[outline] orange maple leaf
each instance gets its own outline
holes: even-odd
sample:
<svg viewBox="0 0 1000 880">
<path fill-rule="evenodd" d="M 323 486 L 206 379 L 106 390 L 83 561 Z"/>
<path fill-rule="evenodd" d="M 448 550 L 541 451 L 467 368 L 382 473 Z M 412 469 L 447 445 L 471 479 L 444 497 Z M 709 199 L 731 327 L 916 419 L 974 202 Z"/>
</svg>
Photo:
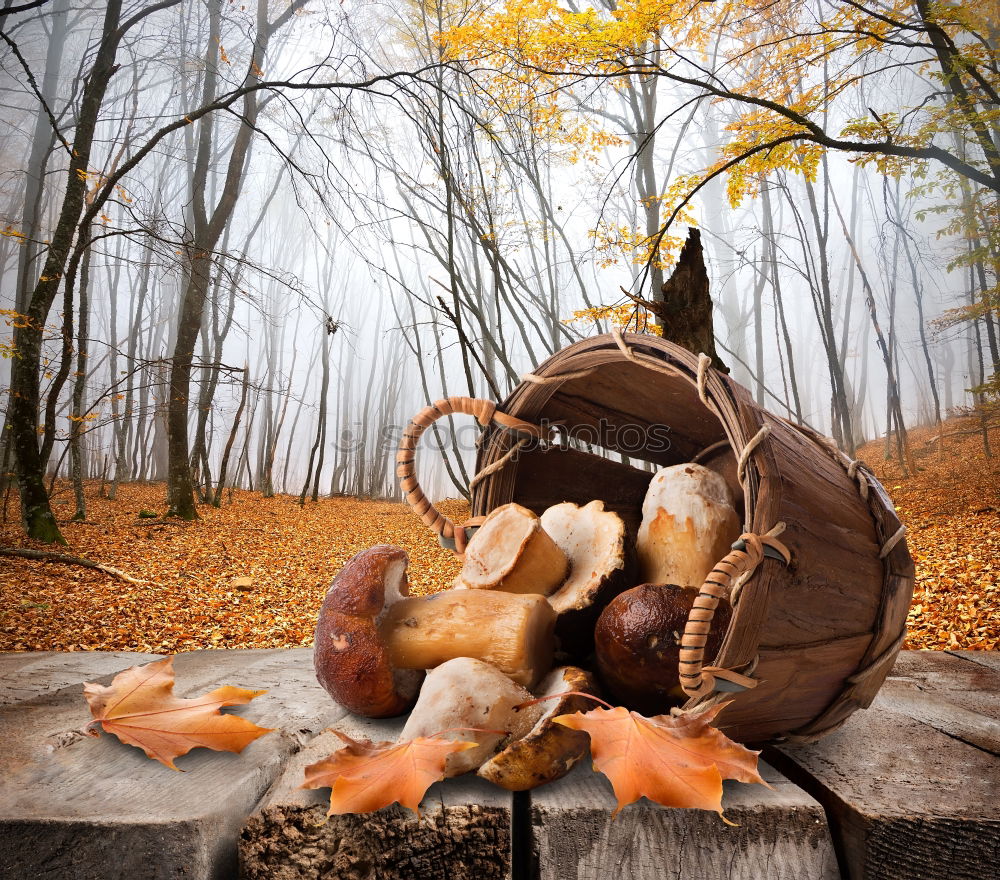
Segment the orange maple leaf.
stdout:
<svg viewBox="0 0 1000 880">
<path fill-rule="evenodd" d="M 420 737 L 400 743 L 355 740 L 340 731 L 332 730 L 347 744 L 328 757 L 305 768 L 304 790 L 331 786 L 329 815 L 370 812 L 396 802 L 420 815 L 419 804 L 431 784 L 444 778 L 446 759 L 450 754 L 476 747 L 476 742 L 454 741 L 438 737 Z"/>
<path fill-rule="evenodd" d="M 664 806 L 696 808 L 715 811 L 722 815 L 722 779 L 727 778 L 767 785 L 757 771 L 757 753 L 733 741 L 709 724 L 726 704 L 721 704 L 701 713 L 677 716 L 656 716 L 650 719 L 621 707 L 557 716 L 556 723 L 589 733 L 594 767 L 610 779 L 617 799 L 614 816 L 626 805 L 644 796 Z"/>
<path fill-rule="evenodd" d="M 218 711 L 221 707 L 246 704 L 266 691 L 223 686 L 196 698 L 180 698 L 173 695 L 174 679 L 173 656 L 149 664 L 129 668 L 116 675 L 110 686 L 85 682 L 84 693 L 95 719 L 83 729 L 89 735 L 98 736 L 97 725 L 123 742 L 140 748 L 150 757 L 176 770 L 173 760 L 198 746 L 220 751 L 241 752 L 246 745 L 270 731 L 236 715 L 223 715 Z"/>
</svg>

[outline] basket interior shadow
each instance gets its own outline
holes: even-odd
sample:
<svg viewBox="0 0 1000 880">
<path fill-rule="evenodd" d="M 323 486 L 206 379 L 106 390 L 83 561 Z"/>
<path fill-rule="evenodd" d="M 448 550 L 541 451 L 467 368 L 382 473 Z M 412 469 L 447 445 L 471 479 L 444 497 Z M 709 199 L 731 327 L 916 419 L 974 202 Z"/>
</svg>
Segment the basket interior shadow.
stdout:
<svg viewBox="0 0 1000 880">
<path fill-rule="evenodd" d="M 730 624 L 714 666 L 751 675 L 756 686 L 725 695 L 733 700 L 719 716 L 719 725 L 732 737 L 744 742 L 790 739 L 810 741 L 835 730 L 855 709 L 869 706 L 902 645 L 914 578 L 913 566 L 894 507 L 876 478 L 819 434 L 790 423 L 757 405 L 747 390 L 694 355 L 655 336 L 619 334 L 594 337 L 565 348 L 534 370 L 499 407 L 504 414 L 554 430 L 565 442 L 515 446 L 522 437 L 493 423 L 481 435 L 476 470 L 499 465 L 472 486 L 473 517 L 484 515 L 501 504 L 516 502 L 537 512 L 564 500 L 582 504 L 598 498 L 623 518 L 633 540 L 641 518 L 641 505 L 652 474 L 644 462 L 659 466 L 698 461 L 722 474 L 739 500 L 745 531 L 761 535 L 783 521 L 782 541 L 792 553 L 791 565 L 766 557 L 740 589 Z M 604 456 L 601 449 L 626 455 L 625 463 Z"/>
</svg>

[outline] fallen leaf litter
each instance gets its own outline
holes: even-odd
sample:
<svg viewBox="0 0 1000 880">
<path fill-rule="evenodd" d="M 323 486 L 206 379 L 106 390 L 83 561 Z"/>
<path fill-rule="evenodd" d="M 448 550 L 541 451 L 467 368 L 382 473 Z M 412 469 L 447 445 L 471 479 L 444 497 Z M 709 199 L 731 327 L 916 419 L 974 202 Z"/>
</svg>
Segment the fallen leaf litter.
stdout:
<svg viewBox="0 0 1000 880">
<path fill-rule="evenodd" d="M 129 584 L 100 572 L 67 565 L 0 557 L 0 650 L 95 650 L 173 653 L 208 648 L 265 648 L 310 645 L 318 609 L 332 576 L 354 553 L 380 542 L 401 545 L 410 554 L 410 578 L 414 594 L 432 592 L 448 586 L 461 568 L 453 556 L 441 548 L 405 504 L 353 498 L 325 498 L 301 508 L 287 495 L 268 499 L 240 490 L 218 510 L 202 505 L 197 523 L 139 517 L 140 511 L 163 510 L 163 484 L 122 485 L 115 503 L 98 497 L 96 483 L 88 485 L 88 523 L 65 523 L 73 509 L 65 487 L 53 502 L 72 553 L 115 567 L 151 583 Z M 1000 643 L 1000 440 L 993 431 L 994 458 L 986 459 L 977 434 L 946 436 L 944 454 L 939 456 L 936 427 L 911 431 L 911 445 L 920 473 L 904 478 L 894 462 L 884 462 L 881 443 L 870 443 L 859 452 L 882 480 L 908 528 L 907 540 L 917 568 L 916 589 L 908 620 L 907 648 L 998 650 Z M 6 546 L 53 549 L 24 539 L 17 524 L 16 498 L 7 504 L 7 521 L 0 524 L 0 543 Z M 468 506 L 462 501 L 446 501 L 438 507 L 456 521 L 468 517 Z M 949 420 L 944 431 L 971 431 L 973 420 Z"/>
</svg>

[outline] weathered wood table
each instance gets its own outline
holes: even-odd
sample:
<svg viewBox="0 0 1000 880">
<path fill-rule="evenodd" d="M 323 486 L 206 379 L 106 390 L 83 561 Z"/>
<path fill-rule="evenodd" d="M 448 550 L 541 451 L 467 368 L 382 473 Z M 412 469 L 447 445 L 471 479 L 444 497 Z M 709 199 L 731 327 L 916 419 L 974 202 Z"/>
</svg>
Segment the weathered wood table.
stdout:
<svg viewBox="0 0 1000 880">
<path fill-rule="evenodd" d="M 530 793 L 512 795 L 474 779 L 454 779 L 431 787 L 418 818 L 396 806 L 367 816 L 333 817 L 323 824 L 325 791 L 302 791 L 302 767 L 329 753 L 339 741 L 323 730 L 333 725 L 353 735 L 391 738 L 400 724 L 356 719 L 332 702 L 314 681 L 310 650 L 206 651 L 177 657 L 177 694 L 193 695 L 226 683 L 270 690 L 239 713 L 278 730 L 254 742 L 240 756 L 198 750 L 178 760 L 183 773 L 173 772 L 106 734 L 95 740 L 75 732 L 90 719 L 80 686 L 85 681 L 109 682 L 117 671 L 154 659 L 153 655 L 97 653 L 0 654 L 0 878 L 7 880 L 230 878 L 293 880 L 345 878 L 612 880 L 675 878 L 796 879 L 918 878 L 991 880 L 1000 874 L 1000 654 L 905 652 L 870 711 L 856 713 L 841 730 L 816 744 L 769 747 L 764 774 L 773 788 L 727 783 L 723 806 L 736 827 L 725 826 L 712 812 L 663 809 L 644 801 L 609 819 L 614 800 L 604 778 L 581 766 L 564 780 Z"/>
</svg>

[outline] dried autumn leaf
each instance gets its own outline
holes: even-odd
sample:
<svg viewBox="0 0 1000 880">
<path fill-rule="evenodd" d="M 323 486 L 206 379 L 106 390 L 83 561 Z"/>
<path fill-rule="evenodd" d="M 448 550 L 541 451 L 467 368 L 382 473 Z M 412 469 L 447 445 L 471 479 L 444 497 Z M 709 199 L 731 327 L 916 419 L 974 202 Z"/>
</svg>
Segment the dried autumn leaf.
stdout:
<svg viewBox="0 0 1000 880">
<path fill-rule="evenodd" d="M 430 785 L 444 778 L 446 759 L 450 754 L 476 747 L 474 742 L 454 741 L 438 737 L 420 737 L 400 743 L 355 740 L 339 731 L 333 730 L 347 744 L 326 758 L 305 768 L 304 790 L 331 786 L 330 808 L 327 815 L 370 812 L 397 802 L 419 814 L 419 804 Z"/>
<path fill-rule="evenodd" d="M 174 679 L 173 656 L 149 664 L 129 668 L 115 676 L 110 686 L 86 682 L 84 693 L 95 720 L 86 725 L 85 732 L 97 737 L 96 724 L 125 743 L 141 748 L 148 756 L 176 770 L 173 760 L 199 746 L 219 751 L 239 752 L 252 741 L 271 731 L 236 715 L 224 715 L 219 712 L 220 707 L 246 704 L 266 691 L 223 686 L 196 698 L 180 698 L 173 695 Z"/>
<path fill-rule="evenodd" d="M 556 723 L 590 734 L 594 767 L 610 779 L 617 799 L 615 815 L 626 805 L 644 796 L 664 806 L 695 808 L 715 811 L 722 815 L 722 779 L 727 778 L 767 785 L 756 770 L 757 754 L 730 739 L 709 724 L 726 704 L 721 704 L 704 712 L 676 717 L 662 715 L 648 718 L 620 707 L 609 709 L 597 708 L 588 712 L 557 716 Z"/>
</svg>

